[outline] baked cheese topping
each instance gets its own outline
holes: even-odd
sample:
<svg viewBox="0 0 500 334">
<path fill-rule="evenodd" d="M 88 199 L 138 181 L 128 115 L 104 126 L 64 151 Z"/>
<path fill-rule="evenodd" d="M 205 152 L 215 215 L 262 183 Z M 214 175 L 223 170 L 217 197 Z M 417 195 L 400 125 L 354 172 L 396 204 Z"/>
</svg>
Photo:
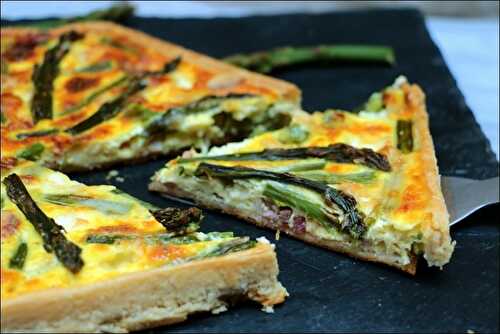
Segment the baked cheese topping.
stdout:
<svg viewBox="0 0 500 334">
<path fill-rule="evenodd" d="M 120 191 L 112 185 L 88 186 L 71 180 L 65 175 L 29 162 L 18 161 L 16 167 L 2 168 L 1 201 L 1 295 L 2 301 L 32 292 L 46 289 L 77 286 L 105 280 L 125 274 L 167 266 L 177 265 L 185 262 L 223 254 L 239 249 L 252 246 L 254 242 L 243 238 L 234 237 L 231 232 L 218 232 L 204 233 L 193 231 L 187 234 L 175 235 L 156 220 L 152 213 L 153 207 Z M 47 252 L 42 236 L 8 195 L 5 177 L 14 174 L 18 175 L 33 200 L 46 215 L 54 220 L 56 224 L 63 228 L 63 234 L 67 240 L 81 248 L 81 258 L 83 265 L 79 271 L 74 273 L 64 266 L 54 252 Z"/>
<path fill-rule="evenodd" d="M 246 216 L 262 221 L 273 228 L 283 226 L 297 234 L 309 233 L 321 239 L 347 242 L 356 249 L 377 254 L 403 265 L 409 264 L 413 254 L 423 254 L 429 264 L 441 266 L 449 261 L 453 248 L 449 235 L 446 217 L 437 216 L 433 202 L 442 194 L 436 192 L 433 178 L 427 175 L 424 166 L 429 166 L 428 158 L 433 159 L 434 150 L 429 151 L 422 128 L 428 120 L 423 118 L 424 96 L 418 86 L 409 84 L 400 76 L 392 86 L 373 94 L 365 105 L 355 113 L 338 110 L 296 114 L 288 127 L 239 142 L 212 149 L 206 154 L 188 151 L 181 157 L 171 161 L 153 177 L 153 181 L 169 186 L 173 184 L 187 194 L 197 194 L 205 201 L 218 204 L 216 196 Z M 344 199 L 339 205 L 349 205 L 349 197 L 355 201 L 355 207 L 347 210 L 334 210 L 325 195 L 326 186 L 340 192 Z M 335 151 L 336 157 L 331 159 L 326 155 L 328 149 Z M 288 173 L 294 177 L 272 174 L 265 172 Z M 208 188 L 217 195 L 199 195 L 206 192 Z M 304 153 L 304 147 L 318 152 Z M 349 212 L 359 218 L 349 218 Z"/>
<path fill-rule="evenodd" d="M 290 112 L 295 107 L 293 103 L 285 102 L 276 90 L 256 86 L 241 78 L 222 74 L 182 59 L 169 58 L 153 47 L 140 43 L 127 34 L 114 31 L 103 32 L 88 25 L 84 31 L 65 31 L 2 30 L 1 37 L 1 118 L 1 148 L 3 156 L 20 157 L 64 169 L 85 169 L 155 153 L 164 153 L 192 146 L 205 147 L 213 142 L 220 144 L 238 136 L 237 141 L 252 132 L 241 124 L 257 122 Z M 186 111 L 186 106 L 213 96 L 221 97 Z M 136 77 L 142 77 L 136 90 L 129 92 Z M 170 70 L 163 70 L 166 64 L 171 64 Z M 229 133 L 228 126 L 232 127 L 236 133 Z M 164 116 L 171 113 L 176 114 L 171 117 Z"/>
</svg>

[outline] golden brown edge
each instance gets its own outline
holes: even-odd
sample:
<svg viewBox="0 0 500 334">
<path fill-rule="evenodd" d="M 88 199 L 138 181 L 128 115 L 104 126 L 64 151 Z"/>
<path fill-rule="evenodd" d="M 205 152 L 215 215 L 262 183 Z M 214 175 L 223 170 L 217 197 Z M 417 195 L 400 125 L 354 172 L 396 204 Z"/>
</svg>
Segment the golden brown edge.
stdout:
<svg viewBox="0 0 500 334">
<path fill-rule="evenodd" d="M 347 243 L 338 241 L 320 239 L 308 233 L 302 234 L 296 234 L 290 229 L 280 226 L 279 229 L 290 236 L 327 249 L 342 253 L 351 257 L 371 262 L 382 263 L 401 270 L 415 276 L 417 267 L 418 257 L 412 253 L 410 263 L 406 265 L 401 265 L 392 261 L 388 258 L 379 256 L 354 249 Z M 149 190 L 159 192 L 165 197 L 176 200 L 180 198 L 192 198 L 191 194 L 183 191 L 177 187 L 168 187 L 157 181 L 152 181 L 149 185 Z M 221 208 L 209 204 L 196 201 L 197 205 L 222 212 L 234 216 L 258 226 L 276 231 L 276 228 L 247 216 L 242 215 L 238 210 L 227 207 Z"/>
<path fill-rule="evenodd" d="M 224 302 L 206 305 L 202 308 L 187 310 L 180 303 L 184 298 L 193 301 L 192 295 L 198 293 L 210 295 L 211 289 L 216 289 L 216 302 L 230 294 L 243 295 L 266 306 L 282 303 L 288 294 L 277 280 L 278 266 L 273 246 L 259 242 L 255 248 L 219 257 L 195 261 L 171 267 L 156 268 L 152 270 L 127 274 L 112 279 L 78 287 L 62 288 L 41 291 L 2 301 L 1 310 L 1 332 L 20 331 L 18 330 L 58 332 L 123 330 L 135 330 L 184 321 L 190 313 L 201 311 L 216 311 L 220 307 L 224 308 Z M 158 311 L 163 305 L 164 313 Z M 170 314 L 166 317 L 165 313 L 170 310 Z M 142 311 L 144 317 L 138 318 Z M 138 310 L 138 306 L 144 309 Z"/>
<path fill-rule="evenodd" d="M 414 126 L 414 133 L 418 134 L 419 153 L 423 164 L 420 168 L 431 195 L 427 200 L 428 210 L 433 216 L 432 225 L 427 227 L 427 235 L 423 234 L 426 241 L 426 246 L 424 252 L 424 256 L 430 265 L 436 265 L 441 266 L 447 263 L 455 245 L 451 241 L 449 225 L 449 216 L 441 188 L 439 171 L 432 137 L 430 132 L 428 115 L 425 100 L 425 94 L 418 84 L 410 84 L 407 99 L 414 108 L 413 122 Z M 435 255 L 436 248 L 439 248 L 444 245 L 448 245 L 452 248 L 449 250 L 448 260 L 435 263 L 425 255 L 429 254 Z M 436 254 L 440 257 L 444 254 Z"/>
<path fill-rule="evenodd" d="M 181 55 L 187 62 L 192 63 L 210 71 L 214 71 L 231 75 L 238 75 L 254 85 L 271 89 L 284 99 L 288 100 L 300 105 L 301 97 L 301 92 L 296 85 L 288 82 L 242 69 L 207 56 L 166 41 L 153 37 L 142 32 L 113 23 L 101 21 L 94 21 L 92 22 L 73 23 L 51 30 L 57 33 L 60 33 L 71 30 L 76 30 L 81 32 L 90 31 L 99 31 L 105 34 L 112 34 L 125 35 L 136 43 L 142 44 L 146 48 L 153 48 L 172 58 Z M 29 32 L 36 32 L 40 30 L 31 28 L 11 27 L 1 29 L 2 33 L 13 34 L 17 34 Z"/>
</svg>

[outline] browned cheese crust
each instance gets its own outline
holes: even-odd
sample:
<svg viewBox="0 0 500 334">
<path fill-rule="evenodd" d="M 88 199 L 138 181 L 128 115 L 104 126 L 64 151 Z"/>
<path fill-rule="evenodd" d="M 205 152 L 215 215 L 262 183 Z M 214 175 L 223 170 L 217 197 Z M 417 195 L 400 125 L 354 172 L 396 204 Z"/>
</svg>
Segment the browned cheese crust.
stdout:
<svg viewBox="0 0 500 334">
<path fill-rule="evenodd" d="M 177 45 L 151 36 L 136 30 L 125 27 L 114 23 L 101 21 L 76 23 L 65 25 L 52 31 L 57 34 L 73 30 L 83 33 L 89 31 L 100 32 L 104 35 L 125 35 L 136 43 L 148 48 L 154 49 L 169 57 L 176 57 L 180 55 L 187 62 L 212 71 L 218 72 L 222 75 L 241 77 L 251 84 L 265 87 L 277 93 L 285 99 L 299 103 L 301 98 L 301 92 L 296 86 L 288 82 L 242 69 Z M 31 32 L 38 32 L 39 30 L 31 28 L 10 27 L 1 29 L 5 34 L 25 34 Z"/>
<path fill-rule="evenodd" d="M 144 124 L 140 117 L 117 116 L 78 134 L 72 136 L 65 131 L 58 131 L 51 135 L 18 139 L 16 133 L 28 133 L 39 125 L 32 123 L 31 116 L 26 114 L 28 101 L 24 101 L 18 96 L 17 91 L 30 90 L 26 85 L 32 75 L 27 76 L 31 70 L 24 70 L 22 85 L 12 83 L 15 76 L 8 73 L 2 76 L 2 83 L 7 82 L 5 93 L 2 89 L 2 109 L 8 123 L 2 125 L 2 158 L 19 156 L 24 149 L 35 143 L 42 144 L 44 149 L 37 161 L 49 167 L 67 172 L 103 168 L 120 163 L 148 160 L 158 156 L 171 154 L 178 150 L 186 149 L 195 144 L 197 138 L 195 133 L 179 131 L 175 134 L 170 134 L 169 139 L 155 139 L 155 135 L 144 134 L 147 139 L 141 150 L 136 148 L 136 137 L 129 138 L 126 134 Z M 144 106 L 157 113 L 197 101 L 202 96 L 222 96 L 230 94 L 252 94 L 262 96 L 272 100 L 290 102 L 290 108 L 300 106 L 301 92 L 295 85 L 281 80 L 250 72 L 168 42 L 155 38 L 141 32 L 108 22 L 90 22 L 69 24 L 46 33 L 53 37 L 68 31 L 72 31 L 126 41 L 145 54 L 134 60 L 140 68 L 161 62 L 170 61 L 180 56 L 186 72 L 193 74 L 196 78 L 191 88 L 164 89 L 160 98 L 145 99 L 144 95 L 135 97 Z M 47 127 L 57 130 L 69 129 L 90 116 L 96 105 L 92 102 L 77 111 L 62 115 L 50 120 L 44 120 Z M 93 95 L 84 90 L 74 94 L 66 88 L 58 90 L 58 94 L 54 95 L 54 102 L 61 110 L 69 105 L 77 106 Z M 39 30 L 27 28 L 1 28 L 2 38 L 40 34 Z M 112 86 L 110 76 L 117 75 L 112 70 L 111 74 L 105 72 L 92 74 L 92 78 L 100 82 L 108 80 L 109 84 L 100 84 L 101 89 Z M 108 55 L 114 62 L 122 63 L 120 52 Z M 159 78 L 156 83 L 151 84 L 150 91 L 155 91 L 162 82 Z M 210 134 L 205 134 L 203 139 L 209 144 L 213 144 Z M 77 64 L 84 61 L 75 56 L 72 61 Z M 65 75 L 69 78 L 78 79 L 78 74 Z M 36 61 L 30 58 L 25 61 L 30 65 Z M 155 145 L 147 141 L 159 140 Z M 129 72 L 140 71 L 134 67 Z"/>
<path fill-rule="evenodd" d="M 224 203 L 220 200 L 211 199 L 198 193 L 192 193 L 183 189 L 181 185 L 173 185 L 175 181 L 162 183 L 158 172 L 149 188 L 169 195 L 195 199 L 196 203 L 203 206 L 217 209 L 236 216 L 260 226 L 264 226 L 274 230 L 278 229 L 288 234 L 313 244 L 344 253 L 365 260 L 384 263 L 398 268 L 411 274 L 415 274 L 417 265 L 417 254 L 423 253 L 424 257 L 430 265 L 442 266 L 448 262 L 452 253 L 454 246 L 449 233 L 449 217 L 440 187 L 440 179 L 432 139 L 430 134 L 424 94 L 418 85 L 405 82 L 400 84 L 400 88 L 403 94 L 398 101 L 405 106 L 397 110 L 397 114 L 390 116 L 399 119 L 411 119 L 413 126 L 413 138 L 416 144 L 416 150 L 409 154 L 402 153 L 394 147 L 389 147 L 395 182 L 388 187 L 385 195 L 398 202 L 397 206 L 389 205 L 385 212 L 390 223 L 393 219 L 400 225 L 417 223 L 422 248 L 409 250 L 409 262 L 402 264 L 393 255 L 372 252 L 368 245 L 355 245 L 345 241 L 326 240 L 316 236 L 309 232 L 298 234 L 289 228 L 287 224 L 273 224 L 269 227 L 261 213 L 249 214 L 243 214 L 230 203 Z M 259 150 L 268 143 L 263 139 L 272 140 L 270 135 L 261 140 L 256 140 L 244 147 L 250 147 L 254 150 Z M 328 141 L 328 137 L 318 134 L 319 139 L 324 146 Z M 320 114 L 316 113 L 312 117 L 317 121 Z M 165 167 L 175 166 L 175 160 Z M 396 94 L 388 97 L 397 98 Z M 309 119 L 307 115 L 301 119 Z"/>
</svg>

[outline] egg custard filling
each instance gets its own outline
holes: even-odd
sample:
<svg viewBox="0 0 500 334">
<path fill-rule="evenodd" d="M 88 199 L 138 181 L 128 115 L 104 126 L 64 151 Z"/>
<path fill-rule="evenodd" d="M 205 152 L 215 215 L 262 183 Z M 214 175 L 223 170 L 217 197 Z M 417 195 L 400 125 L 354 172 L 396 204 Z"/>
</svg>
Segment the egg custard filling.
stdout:
<svg viewBox="0 0 500 334">
<path fill-rule="evenodd" d="M 291 84 L 248 72 L 126 28 L 107 23 L 82 23 L 51 30 L 39 30 L 16 28 L 3 28 L 1 32 L 1 145 L 2 155 L 32 160 L 63 171 L 94 169 L 122 161 L 146 159 L 152 156 L 171 153 L 192 147 L 204 150 L 211 146 L 238 140 L 287 125 L 300 99 L 300 92 Z"/>
<path fill-rule="evenodd" d="M 432 143 L 428 129 L 423 93 L 418 86 L 408 84 L 404 77 L 399 77 L 393 85 L 373 94 L 362 107 L 354 112 L 331 110 L 311 114 L 297 113 L 288 127 L 259 135 L 241 142 L 211 149 L 208 153 L 186 152 L 180 157 L 170 162 L 153 176 L 150 189 L 172 196 L 189 198 L 201 205 L 233 214 L 261 226 L 283 231 L 300 239 L 364 259 L 387 263 L 409 272 L 415 273 L 417 257 L 423 254 L 429 265 L 442 266 L 449 261 L 454 245 L 450 240 L 447 213 L 439 186 L 439 181 Z"/>
<path fill-rule="evenodd" d="M 162 209 L 141 201 L 112 186 L 88 186 L 71 180 L 65 175 L 27 161 L 19 161 L 11 168 L 2 168 L 1 201 L 1 296 L 3 302 L 25 294 L 49 289 L 82 286 L 110 279 L 131 273 L 166 267 L 223 255 L 255 247 L 258 243 L 246 237 L 235 237 L 232 232 L 217 232 L 203 233 L 198 231 L 202 211 L 195 208 L 186 209 L 170 208 Z"/>
</svg>

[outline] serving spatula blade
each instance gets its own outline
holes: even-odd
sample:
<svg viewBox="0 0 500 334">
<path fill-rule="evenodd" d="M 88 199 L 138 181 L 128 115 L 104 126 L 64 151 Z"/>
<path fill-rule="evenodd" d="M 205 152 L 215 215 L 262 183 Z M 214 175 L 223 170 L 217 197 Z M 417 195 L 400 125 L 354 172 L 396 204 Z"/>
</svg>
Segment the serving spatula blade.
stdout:
<svg viewBox="0 0 500 334">
<path fill-rule="evenodd" d="M 481 180 L 477 180 L 457 177 L 441 176 L 441 187 L 450 217 L 450 226 L 459 222 L 474 212 L 485 206 L 499 202 L 499 177 Z"/>
</svg>

